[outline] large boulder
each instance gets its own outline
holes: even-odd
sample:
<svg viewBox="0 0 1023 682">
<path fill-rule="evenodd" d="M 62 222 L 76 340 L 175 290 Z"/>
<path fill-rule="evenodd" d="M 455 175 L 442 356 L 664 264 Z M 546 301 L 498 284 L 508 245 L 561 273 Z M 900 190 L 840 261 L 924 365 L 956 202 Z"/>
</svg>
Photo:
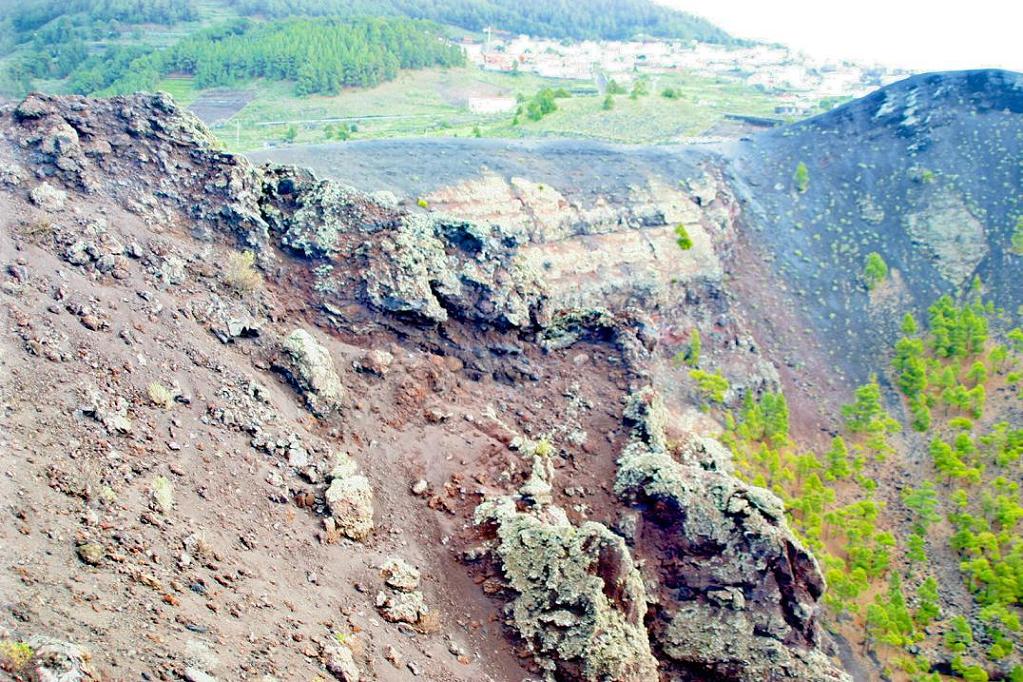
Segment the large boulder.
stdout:
<svg viewBox="0 0 1023 682">
<path fill-rule="evenodd" d="M 33 203 L 44 210 L 51 212 L 60 211 L 64 207 L 67 197 L 66 192 L 47 183 L 43 182 L 31 190 L 30 194 L 30 198 Z"/>
<path fill-rule="evenodd" d="M 363 541 L 372 533 L 374 527 L 373 516 L 373 492 L 369 480 L 358 472 L 355 462 L 346 456 L 341 455 L 331 474 L 332 480 L 325 494 L 326 503 L 331 513 L 332 524 L 337 532 L 352 540 Z"/>
<path fill-rule="evenodd" d="M 340 682 L 360 682 L 362 676 L 351 649 L 340 642 L 336 643 L 332 642 L 328 646 L 325 653 L 327 670 Z"/>
<path fill-rule="evenodd" d="M 344 395 L 344 390 L 329 351 L 304 329 L 296 329 L 284 340 L 276 365 L 302 393 L 309 408 L 316 416 L 325 417 L 339 409 Z"/>
<path fill-rule="evenodd" d="M 36 636 L 29 639 L 27 643 L 32 653 L 32 657 L 25 671 L 29 673 L 29 679 L 45 682 L 98 682 L 101 678 L 93 666 L 91 653 L 86 649 L 73 643 L 43 636 Z"/>
</svg>

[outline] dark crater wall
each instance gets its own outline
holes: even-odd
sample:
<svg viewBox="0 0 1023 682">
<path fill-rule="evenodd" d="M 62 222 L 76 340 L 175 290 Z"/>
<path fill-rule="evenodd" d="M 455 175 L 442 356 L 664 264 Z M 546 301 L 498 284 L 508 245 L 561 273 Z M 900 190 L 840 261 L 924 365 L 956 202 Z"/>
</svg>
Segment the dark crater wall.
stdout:
<svg viewBox="0 0 1023 682">
<path fill-rule="evenodd" d="M 756 234 L 818 328 L 837 344 L 836 358 L 863 359 L 893 335 L 897 316 L 882 314 L 902 307 L 922 311 L 938 296 L 968 287 L 975 274 L 982 278 L 986 295 L 1015 316 L 1023 298 L 1023 257 L 1010 253 L 1011 234 L 1023 209 L 1023 75 L 1001 71 L 974 71 L 922 75 L 907 79 L 814 119 L 764 134 L 732 149 L 732 176 L 746 209 L 745 225 Z M 887 290 L 869 295 L 861 280 L 865 255 L 876 250 L 898 274 Z M 809 189 L 798 193 L 793 176 L 800 161 L 809 168 Z"/>
</svg>

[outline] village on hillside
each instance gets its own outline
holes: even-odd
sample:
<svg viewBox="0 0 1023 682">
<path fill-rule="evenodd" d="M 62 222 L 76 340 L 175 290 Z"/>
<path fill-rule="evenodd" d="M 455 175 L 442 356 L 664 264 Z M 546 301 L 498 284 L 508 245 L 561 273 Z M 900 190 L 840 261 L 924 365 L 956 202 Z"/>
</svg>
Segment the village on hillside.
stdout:
<svg viewBox="0 0 1023 682">
<path fill-rule="evenodd" d="M 762 44 L 743 46 L 729 46 L 698 42 L 651 39 L 628 41 L 558 41 L 513 34 L 488 27 L 482 40 L 466 39 L 461 42 L 469 61 L 483 69 L 504 72 L 526 72 L 545 77 L 593 81 L 602 93 L 610 79 L 626 87 L 638 77 L 648 77 L 656 90 L 656 79 L 659 74 L 682 73 L 739 80 L 752 87 L 780 96 L 781 103 L 775 113 L 786 116 L 801 116 L 812 112 L 825 101 L 860 97 L 879 87 L 909 76 L 911 72 L 884 66 L 820 60 L 783 46 Z"/>
</svg>

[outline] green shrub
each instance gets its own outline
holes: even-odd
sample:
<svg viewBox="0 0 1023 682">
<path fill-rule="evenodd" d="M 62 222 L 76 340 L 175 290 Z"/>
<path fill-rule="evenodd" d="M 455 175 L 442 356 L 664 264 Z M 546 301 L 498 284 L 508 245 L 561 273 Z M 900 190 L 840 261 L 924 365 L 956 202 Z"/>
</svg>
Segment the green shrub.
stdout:
<svg viewBox="0 0 1023 682">
<path fill-rule="evenodd" d="M 810 177 L 808 168 L 804 162 L 800 161 L 797 166 L 793 176 L 793 180 L 796 190 L 800 193 L 804 193 L 809 189 Z"/>
<path fill-rule="evenodd" d="M 147 390 L 148 397 L 153 404 L 162 408 L 167 409 L 173 406 L 174 400 L 174 395 L 171 390 L 163 386 L 160 382 L 154 381 L 148 385 Z"/>
<path fill-rule="evenodd" d="M 556 102 L 557 94 L 552 88 L 543 88 L 527 101 L 525 111 L 527 116 L 530 120 L 537 121 L 559 109 Z"/>
<path fill-rule="evenodd" d="M 973 643 L 973 636 L 972 629 L 966 618 L 960 615 L 956 615 L 950 619 L 949 624 L 944 636 L 945 645 L 948 650 L 954 653 L 960 654 L 965 652 Z"/>
<path fill-rule="evenodd" d="M 14 674 L 22 673 L 28 666 L 34 656 L 34 652 L 31 646 L 24 642 L 8 639 L 2 639 L 0 642 L 0 670 Z"/>
<path fill-rule="evenodd" d="M 873 290 L 879 285 L 888 277 L 889 269 L 882 256 L 876 252 L 871 252 L 866 258 L 863 271 L 863 277 L 868 289 Z"/>
<path fill-rule="evenodd" d="M 233 252 L 229 255 L 224 273 L 224 283 L 236 292 L 242 294 L 254 291 L 262 285 L 262 275 L 254 268 L 255 254 L 249 250 L 241 253 Z"/>
<path fill-rule="evenodd" d="M 682 223 L 675 226 L 676 244 L 683 250 L 690 250 L 693 246 L 693 242 L 686 228 Z"/>
</svg>

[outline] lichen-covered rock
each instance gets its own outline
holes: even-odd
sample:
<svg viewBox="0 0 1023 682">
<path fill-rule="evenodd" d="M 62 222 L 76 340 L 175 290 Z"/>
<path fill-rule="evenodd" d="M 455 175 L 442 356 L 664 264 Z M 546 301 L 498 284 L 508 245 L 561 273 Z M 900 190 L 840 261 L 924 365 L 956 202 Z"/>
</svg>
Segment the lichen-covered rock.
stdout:
<svg viewBox="0 0 1023 682">
<path fill-rule="evenodd" d="M 476 523 L 492 527 L 496 535 L 496 552 L 515 597 L 510 606 L 513 624 L 531 649 L 538 664 L 546 671 L 548 679 L 576 679 L 607 682 L 657 681 L 657 662 L 652 654 L 643 620 L 648 606 L 643 583 L 623 539 L 598 522 L 587 522 L 578 527 L 571 524 L 561 508 L 543 505 L 521 512 L 511 496 L 485 502 L 477 508 Z"/>
<path fill-rule="evenodd" d="M 29 639 L 27 643 L 33 653 L 27 668 L 28 678 L 40 682 L 97 682 L 101 679 L 92 664 L 92 654 L 82 647 L 72 643 L 42 636 L 36 636 Z"/>
<path fill-rule="evenodd" d="M 419 570 L 401 558 L 393 557 L 385 561 L 380 568 L 381 574 L 388 586 L 400 591 L 410 592 L 416 590 L 420 584 L 421 576 Z"/>
<path fill-rule="evenodd" d="M 88 398 L 89 402 L 81 408 L 83 414 L 91 417 L 102 424 L 110 434 L 126 434 L 132 431 L 132 422 L 128 415 L 127 408 L 127 401 L 122 397 L 108 398 L 98 391 L 90 391 Z"/>
<path fill-rule="evenodd" d="M 419 623 L 429 611 L 422 593 L 418 591 L 393 590 L 379 591 L 376 598 L 376 605 L 384 619 L 390 622 L 402 622 L 414 625 Z"/>
<path fill-rule="evenodd" d="M 355 364 L 355 368 L 361 372 L 365 372 L 379 376 L 385 376 L 389 370 L 394 360 L 393 355 L 386 351 L 378 349 L 371 349 L 364 354 Z"/>
<path fill-rule="evenodd" d="M 751 615 L 744 609 L 742 597 L 733 604 L 725 605 L 709 601 L 687 601 L 678 606 L 658 638 L 659 647 L 666 657 L 683 662 L 694 669 L 714 670 L 715 679 L 768 681 L 785 680 L 840 682 L 851 678 L 837 669 L 819 650 L 790 646 L 783 639 L 790 628 L 780 614 L 764 618 Z"/>
<path fill-rule="evenodd" d="M 373 492 L 369 480 L 358 472 L 358 465 L 348 455 L 340 454 L 331 473 L 332 480 L 325 494 L 325 499 L 336 531 L 352 540 L 363 541 L 372 533 L 374 527 L 373 516 Z"/>
<path fill-rule="evenodd" d="M 926 204 L 918 210 L 906 214 L 904 218 L 905 229 L 915 243 L 920 245 L 930 256 L 937 271 L 953 285 L 962 285 L 972 274 L 977 266 L 989 251 L 988 240 L 984 224 L 968 209 L 963 196 L 950 187 L 943 186 L 936 189 L 927 189 Z"/>
<path fill-rule="evenodd" d="M 650 634 L 665 657 L 661 661 L 687 672 L 713 673 L 715 679 L 754 682 L 765 680 L 835 681 L 849 679 L 823 653 L 817 603 L 826 586 L 814 556 L 798 541 L 786 525 L 783 503 L 769 491 L 749 485 L 731 476 L 722 446 L 704 438 L 689 446 L 677 461 L 668 450 L 664 429 L 666 415 L 658 395 L 649 387 L 632 395 L 625 411 L 626 422 L 632 426 L 632 438 L 619 457 L 615 488 L 617 494 L 643 511 L 643 521 L 657 537 L 661 554 L 644 557 L 658 584 L 673 586 L 659 594 L 660 617 L 654 620 Z"/>
<path fill-rule="evenodd" d="M 531 472 L 525 483 L 519 489 L 520 496 L 529 503 L 536 505 L 550 504 L 553 500 L 553 487 L 550 481 L 553 476 L 553 464 L 550 457 L 545 454 L 534 454 L 532 458 Z"/>
<path fill-rule="evenodd" d="M 330 643 L 325 653 L 327 670 L 340 682 L 360 682 L 361 672 L 349 647 L 339 643 Z"/>
<path fill-rule="evenodd" d="M 533 323 L 545 296 L 540 274 L 517 259 L 516 247 L 522 238 L 504 228 L 443 219 L 410 211 L 331 181 L 318 181 L 308 173 L 285 167 L 268 167 L 268 181 L 263 210 L 282 245 L 295 254 L 319 262 L 314 268 L 318 278 L 314 289 L 328 302 L 356 297 L 380 310 L 419 322 L 440 323 L 453 316 L 511 327 L 527 327 Z"/>
<path fill-rule="evenodd" d="M 636 309 L 631 308 L 616 313 L 604 308 L 578 308 L 561 311 L 546 320 L 539 338 L 540 344 L 548 350 L 566 348 L 583 339 L 599 339 L 610 342 L 621 350 L 624 359 L 632 367 L 639 368 L 657 342 L 656 329 L 647 315 Z"/>
<path fill-rule="evenodd" d="M 11 187 L 15 187 L 21 184 L 26 179 L 26 171 L 17 164 L 11 163 L 7 163 L 0 161 L 0 185 L 6 185 Z"/>
<path fill-rule="evenodd" d="M 329 351 L 304 329 L 296 329 L 283 342 L 278 366 L 288 377 L 291 382 L 302 392 L 308 406 L 314 414 L 323 417 L 339 409 L 344 395 L 344 391 Z"/>
<path fill-rule="evenodd" d="M 58 211 L 63 208 L 67 198 L 67 192 L 55 187 L 44 181 L 30 191 L 30 198 L 33 203 L 44 210 L 52 212 Z"/>
</svg>

